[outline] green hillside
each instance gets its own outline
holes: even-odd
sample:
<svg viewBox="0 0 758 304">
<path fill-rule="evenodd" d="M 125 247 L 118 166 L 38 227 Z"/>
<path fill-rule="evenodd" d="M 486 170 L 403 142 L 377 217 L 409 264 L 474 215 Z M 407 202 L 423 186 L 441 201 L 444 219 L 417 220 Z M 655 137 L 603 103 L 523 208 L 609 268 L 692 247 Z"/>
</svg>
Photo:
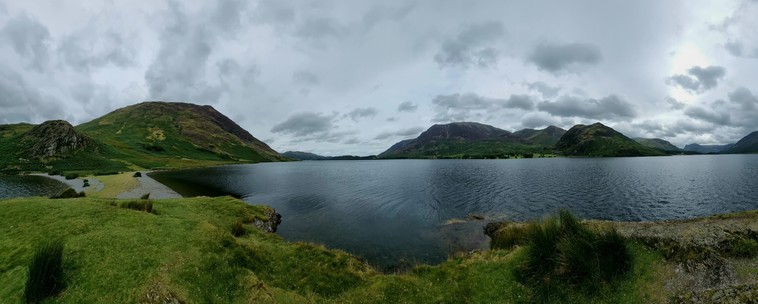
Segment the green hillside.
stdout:
<svg viewBox="0 0 758 304">
<path fill-rule="evenodd" d="M 609 127 L 600 123 L 596 123 L 591 125 L 577 125 L 573 127 L 565 133 L 555 147 L 559 151 L 568 156 L 616 157 L 633 156 L 653 156 L 664 155 L 663 152 L 644 146 Z"/>
<path fill-rule="evenodd" d="M 722 153 L 743 153 L 741 154 L 750 153 L 758 153 L 758 131 L 755 131 L 746 136 L 739 141 L 733 146 L 727 150 Z"/>
<path fill-rule="evenodd" d="M 563 134 L 565 134 L 566 130 L 553 126 L 550 126 L 546 128 L 541 130 L 533 129 L 524 129 L 513 133 L 513 134 L 530 142 L 539 145 L 548 147 L 552 147 L 559 141 Z"/>
<path fill-rule="evenodd" d="M 110 156 L 143 168 L 169 168 L 244 162 L 278 161 L 285 159 L 275 151 L 211 107 L 184 103 L 145 102 L 114 111 L 102 117 L 78 126 L 78 130 L 112 147 L 116 151 Z"/>
<path fill-rule="evenodd" d="M 645 146 L 650 148 L 659 149 L 665 151 L 681 151 L 681 149 L 675 146 L 669 142 L 665 140 L 658 138 L 634 138 L 635 141 Z"/>
</svg>

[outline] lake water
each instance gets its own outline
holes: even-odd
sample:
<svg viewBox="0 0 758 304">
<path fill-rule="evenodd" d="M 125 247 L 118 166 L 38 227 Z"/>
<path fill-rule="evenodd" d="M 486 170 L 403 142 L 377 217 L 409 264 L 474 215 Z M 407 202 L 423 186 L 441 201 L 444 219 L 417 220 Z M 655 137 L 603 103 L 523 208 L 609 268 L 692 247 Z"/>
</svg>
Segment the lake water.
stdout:
<svg viewBox="0 0 758 304">
<path fill-rule="evenodd" d="M 68 186 L 58 181 L 42 176 L 4 176 L 0 175 L 0 199 L 19 197 L 46 196 L 50 196 L 58 194 L 67 189 Z"/>
<path fill-rule="evenodd" d="M 384 269 L 392 269 L 419 262 L 438 263 L 454 251 L 469 250 L 488 246 L 480 228 L 489 220 L 535 220 L 565 207 L 581 218 L 630 221 L 679 219 L 758 208 L 758 155 L 705 155 L 693 156 L 627 158 L 570 158 L 491 160 L 389 160 L 367 161 L 321 161 L 241 165 L 156 173 L 153 177 L 185 195 L 235 195 L 252 204 L 268 204 L 284 216 L 278 233 L 288 240 L 303 240 L 349 251 Z M 486 220 L 455 224 L 471 215 L 482 215 Z"/>
</svg>

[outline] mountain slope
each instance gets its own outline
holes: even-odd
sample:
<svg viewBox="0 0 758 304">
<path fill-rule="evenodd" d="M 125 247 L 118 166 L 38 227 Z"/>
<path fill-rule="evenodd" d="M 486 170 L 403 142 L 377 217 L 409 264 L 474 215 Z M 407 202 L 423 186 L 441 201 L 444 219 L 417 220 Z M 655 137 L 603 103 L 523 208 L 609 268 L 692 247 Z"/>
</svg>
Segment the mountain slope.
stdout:
<svg viewBox="0 0 758 304">
<path fill-rule="evenodd" d="M 665 140 L 658 138 L 634 138 L 635 141 L 647 147 L 667 151 L 681 151 L 681 149 L 675 146 L 669 142 Z"/>
<path fill-rule="evenodd" d="M 718 145 L 702 145 L 692 143 L 694 144 L 689 144 L 685 146 L 683 150 L 688 151 L 706 154 L 709 153 L 720 153 L 728 150 L 736 144 Z"/>
<path fill-rule="evenodd" d="M 542 151 L 542 148 L 505 130 L 483 124 L 471 122 L 457 122 L 459 123 L 438 124 L 431 127 L 414 139 L 404 140 L 394 145 L 377 157 L 381 158 L 498 158 L 518 154 L 530 154 Z"/>
<path fill-rule="evenodd" d="M 755 131 L 746 136 L 739 141 L 730 148 L 724 151 L 724 153 L 758 153 L 758 131 Z"/>
<path fill-rule="evenodd" d="M 319 155 L 312 153 L 297 151 L 288 151 L 283 153 L 282 152 L 282 156 L 292 159 L 297 160 L 323 160 L 327 159 L 327 157 Z"/>
<path fill-rule="evenodd" d="M 594 156 L 609 157 L 632 156 L 644 156 L 663 155 L 663 153 L 654 149 L 646 147 L 627 137 L 611 128 L 600 123 L 596 123 L 591 125 L 577 125 L 573 127 L 564 134 L 556 145 L 555 148 L 568 156 Z"/>
<path fill-rule="evenodd" d="M 546 128 L 541 130 L 529 129 L 525 129 L 512 133 L 518 137 L 524 139 L 536 144 L 546 146 L 554 146 L 560 139 L 566 131 L 566 130 L 554 126 L 550 126 Z"/>
<path fill-rule="evenodd" d="M 115 152 L 110 156 L 144 168 L 163 168 L 245 162 L 275 161 L 284 160 L 282 156 L 210 106 L 203 106 L 185 103 L 155 102 L 144 102 L 113 111 L 104 116 L 78 126 L 78 130 L 114 148 Z"/>
</svg>

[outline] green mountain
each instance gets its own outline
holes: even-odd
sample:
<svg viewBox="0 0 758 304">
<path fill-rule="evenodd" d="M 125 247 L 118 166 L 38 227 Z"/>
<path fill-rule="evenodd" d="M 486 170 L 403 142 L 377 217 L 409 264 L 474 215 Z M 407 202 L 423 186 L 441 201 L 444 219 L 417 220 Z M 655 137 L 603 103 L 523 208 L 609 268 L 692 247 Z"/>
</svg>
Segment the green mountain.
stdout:
<svg viewBox="0 0 758 304">
<path fill-rule="evenodd" d="M 544 151 L 546 147 L 534 143 L 515 135 L 511 132 L 487 125 L 473 122 L 456 122 L 458 123 L 440 124 L 434 125 L 414 139 L 405 140 L 397 143 L 384 152 L 378 155 L 379 158 L 501 158 L 516 155 L 530 155 Z"/>
<path fill-rule="evenodd" d="M 683 150 L 679 148 L 667 141 L 659 138 L 634 138 L 635 141 L 647 147 L 667 151 L 680 151 Z"/>
<path fill-rule="evenodd" d="M 741 154 L 748 153 L 758 153 L 758 131 L 754 131 L 740 140 L 729 149 L 723 152 L 726 153 L 737 153 Z"/>
<path fill-rule="evenodd" d="M 529 129 L 525 129 L 512 133 L 518 137 L 524 139 L 536 144 L 546 146 L 554 146 L 567 131 L 561 128 L 553 126 L 550 126 L 546 128 L 541 130 Z"/>
<path fill-rule="evenodd" d="M 50 121 L 37 126 L 25 124 L 0 126 L 0 133 L 0 170 L 7 172 L 22 171 L 106 171 L 111 172 L 142 168 L 150 169 L 187 167 L 285 160 L 282 156 L 210 106 L 201 106 L 187 103 L 145 102 L 117 110 L 75 128 L 64 121 Z"/>
<path fill-rule="evenodd" d="M 685 146 L 683 150 L 686 151 L 695 152 L 704 154 L 713 153 L 721 153 L 728 150 L 732 148 L 736 144 L 718 145 L 702 145 L 692 143 L 694 144 L 689 144 Z"/>
<path fill-rule="evenodd" d="M 561 138 L 554 148 L 559 151 L 568 156 L 587 156 L 610 157 L 633 156 L 646 156 L 665 155 L 662 152 L 645 146 L 598 122 L 591 125 L 577 125 L 568 130 Z"/>
<path fill-rule="evenodd" d="M 328 158 L 327 157 L 319 155 L 313 153 L 298 151 L 288 151 L 281 154 L 281 155 L 290 159 L 299 160 L 325 160 Z"/>
</svg>

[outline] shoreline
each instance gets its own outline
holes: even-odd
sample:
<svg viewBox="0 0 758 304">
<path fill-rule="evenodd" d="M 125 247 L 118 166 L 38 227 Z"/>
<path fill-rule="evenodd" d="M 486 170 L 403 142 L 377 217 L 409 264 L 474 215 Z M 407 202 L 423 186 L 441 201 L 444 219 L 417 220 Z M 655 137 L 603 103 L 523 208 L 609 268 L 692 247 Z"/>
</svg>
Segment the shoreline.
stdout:
<svg viewBox="0 0 758 304">
<path fill-rule="evenodd" d="M 40 176 L 50 178 L 66 184 L 77 192 L 84 192 L 95 197 L 106 198 L 129 199 L 136 199 L 146 194 L 150 194 L 150 199 L 165 199 L 182 198 L 184 197 L 168 187 L 148 176 L 152 171 L 133 171 L 131 172 L 123 172 L 115 176 L 125 179 L 132 178 L 136 180 L 136 185 L 129 186 L 119 181 L 114 180 L 113 176 L 92 176 L 78 177 L 74 179 L 67 179 L 63 176 L 57 175 L 50 175 L 46 173 L 35 173 L 30 175 Z M 125 189 L 117 189 L 113 195 L 108 194 L 103 196 L 98 195 L 105 191 L 119 186 L 125 186 Z M 83 187 L 84 180 L 88 180 L 90 187 Z M 142 177 L 132 177 L 139 172 Z"/>
</svg>

